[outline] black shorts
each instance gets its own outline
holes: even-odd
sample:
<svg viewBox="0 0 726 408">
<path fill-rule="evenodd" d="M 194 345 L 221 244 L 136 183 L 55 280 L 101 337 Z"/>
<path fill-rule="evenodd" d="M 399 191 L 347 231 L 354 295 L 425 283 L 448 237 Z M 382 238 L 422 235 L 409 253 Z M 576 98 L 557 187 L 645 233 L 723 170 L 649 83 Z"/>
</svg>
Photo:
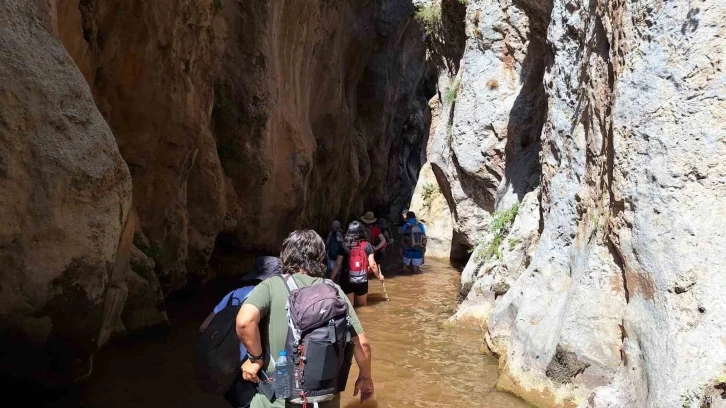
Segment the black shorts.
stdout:
<svg viewBox="0 0 726 408">
<path fill-rule="evenodd" d="M 353 293 L 356 296 L 362 296 L 368 294 L 368 282 L 362 283 L 350 283 L 348 273 L 341 274 L 340 286 L 346 295 Z"/>
<path fill-rule="evenodd" d="M 381 248 L 381 249 L 375 252 L 374 257 L 377 263 L 381 263 L 384 259 L 385 261 L 385 248 Z"/>
</svg>

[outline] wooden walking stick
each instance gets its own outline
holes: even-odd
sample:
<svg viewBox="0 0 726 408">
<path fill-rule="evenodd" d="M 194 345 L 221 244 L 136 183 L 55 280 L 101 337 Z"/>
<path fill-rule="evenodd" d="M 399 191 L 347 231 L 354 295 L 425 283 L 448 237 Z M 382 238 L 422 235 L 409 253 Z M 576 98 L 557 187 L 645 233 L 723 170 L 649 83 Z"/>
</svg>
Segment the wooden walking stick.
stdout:
<svg viewBox="0 0 726 408">
<path fill-rule="evenodd" d="M 385 285 L 383 281 L 380 281 L 382 285 L 385 297 L 387 302 L 391 302 L 390 301 Z"/>
</svg>

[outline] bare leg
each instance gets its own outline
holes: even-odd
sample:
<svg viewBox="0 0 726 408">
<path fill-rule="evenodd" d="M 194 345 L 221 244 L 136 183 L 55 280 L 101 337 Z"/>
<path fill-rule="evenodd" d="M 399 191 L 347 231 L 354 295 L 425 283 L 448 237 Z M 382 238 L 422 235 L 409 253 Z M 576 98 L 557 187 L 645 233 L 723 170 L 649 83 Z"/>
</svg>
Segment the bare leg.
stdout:
<svg viewBox="0 0 726 408">
<path fill-rule="evenodd" d="M 367 294 L 360 296 L 355 296 L 356 302 L 357 302 L 359 306 L 367 306 Z"/>
<path fill-rule="evenodd" d="M 349 298 L 350 304 L 354 307 L 355 307 L 354 298 L 354 293 L 349 293 L 348 295 L 347 293 L 348 300 Z"/>
</svg>

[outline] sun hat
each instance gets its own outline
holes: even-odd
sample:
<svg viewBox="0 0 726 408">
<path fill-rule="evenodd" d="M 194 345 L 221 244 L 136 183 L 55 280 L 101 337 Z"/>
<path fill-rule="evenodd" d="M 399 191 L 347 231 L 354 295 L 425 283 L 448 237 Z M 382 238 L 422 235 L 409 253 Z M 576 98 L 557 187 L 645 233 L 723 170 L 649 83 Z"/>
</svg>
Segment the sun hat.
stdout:
<svg viewBox="0 0 726 408">
<path fill-rule="evenodd" d="M 365 213 L 365 214 L 362 218 L 361 216 L 361 221 L 362 221 L 367 224 L 375 223 L 377 220 L 377 218 L 375 217 L 373 212 L 369 211 Z"/>
</svg>

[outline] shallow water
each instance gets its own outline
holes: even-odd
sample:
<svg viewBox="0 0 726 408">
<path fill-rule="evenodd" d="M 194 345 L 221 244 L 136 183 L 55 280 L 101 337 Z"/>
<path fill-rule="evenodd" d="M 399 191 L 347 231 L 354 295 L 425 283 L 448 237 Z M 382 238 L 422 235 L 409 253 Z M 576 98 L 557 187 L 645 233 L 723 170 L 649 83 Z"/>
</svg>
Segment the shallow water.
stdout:
<svg viewBox="0 0 726 408">
<path fill-rule="evenodd" d="M 402 266 L 398 260 L 386 265 L 386 285 L 391 301 L 385 301 L 381 284 L 371 281 L 370 306 L 356 309 L 372 344 L 373 356 L 373 376 L 376 388 L 375 398 L 363 405 L 367 407 L 527 407 L 525 403 L 510 395 L 493 389 L 498 376 L 496 359 L 480 354 L 483 334 L 479 331 L 445 325 L 446 319 L 455 311 L 459 272 L 445 263 L 427 260 L 420 275 L 397 275 Z M 168 311 L 173 328 L 164 333 L 117 341 L 99 352 L 94 362 L 94 372 L 88 383 L 81 387 L 53 392 L 25 393 L 29 405 L 51 407 L 136 408 L 185 407 L 228 408 L 222 397 L 200 391 L 193 378 L 193 354 L 197 327 L 221 296 L 233 287 L 234 283 L 217 282 L 206 288 L 205 293 L 179 297 L 169 302 Z M 347 388 L 342 397 L 344 407 L 361 406 L 352 395 L 354 382 L 357 376 L 357 368 L 354 363 Z"/>
<path fill-rule="evenodd" d="M 373 377 L 376 389 L 375 401 L 364 406 L 379 407 L 526 407 L 526 404 L 512 395 L 496 391 L 494 387 L 498 376 L 496 359 L 479 353 L 484 333 L 467 328 L 459 328 L 446 324 L 447 319 L 455 310 L 460 273 L 446 263 L 429 260 L 422 268 L 423 273 L 416 275 L 395 275 L 403 266 L 398 262 L 387 266 L 385 285 L 391 301 L 386 303 L 381 283 L 370 282 L 370 306 L 356 309 L 371 342 L 373 355 Z M 353 385 L 357 375 L 355 363 L 343 399 L 343 407 L 361 406 L 352 396 Z"/>
</svg>

